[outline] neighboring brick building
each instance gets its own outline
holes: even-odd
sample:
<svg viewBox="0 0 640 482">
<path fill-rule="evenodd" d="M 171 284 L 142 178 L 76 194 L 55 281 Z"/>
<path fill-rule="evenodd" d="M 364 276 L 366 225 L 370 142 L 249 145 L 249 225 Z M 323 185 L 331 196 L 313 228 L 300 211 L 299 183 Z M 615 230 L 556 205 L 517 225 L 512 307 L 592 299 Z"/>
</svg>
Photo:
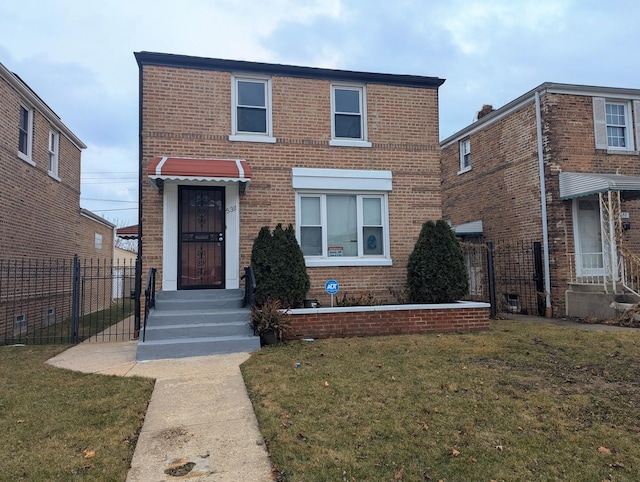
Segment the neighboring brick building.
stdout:
<svg viewBox="0 0 640 482">
<path fill-rule="evenodd" d="M 114 225 L 88 211 L 80 209 L 81 150 L 86 147 L 79 138 L 64 125 L 59 117 L 17 76 L 0 64 L 0 259 L 49 259 L 70 258 L 77 253 L 81 258 L 90 257 L 112 258 Z"/>
<path fill-rule="evenodd" d="M 496 110 L 482 110 L 477 121 L 441 142 L 443 214 L 460 233 L 467 233 L 477 240 L 500 242 L 539 241 L 548 253 L 544 260 L 546 278 L 543 294 L 550 294 L 546 301 L 547 315 L 593 316 L 602 318 L 616 315 L 609 307 L 622 284 L 637 291 L 631 276 L 629 263 L 640 246 L 640 213 L 635 200 L 640 193 L 640 164 L 638 156 L 640 137 L 640 90 L 545 83 Z M 540 173 L 541 165 L 544 173 L 542 187 Z M 593 293 L 585 295 L 586 285 Z M 546 230 L 543 224 L 546 209 Z"/>
<path fill-rule="evenodd" d="M 77 254 L 81 260 L 91 258 L 112 259 L 115 225 L 80 207 L 80 186 L 81 152 L 86 146 L 64 125 L 59 117 L 17 76 L 0 63 L 0 338 L 11 341 L 33 330 L 56 323 L 69 317 L 71 293 L 66 284 L 73 280 L 73 257 Z M 84 294 L 82 310 L 101 308 L 105 303 L 98 301 L 96 291 L 87 280 L 84 288 L 93 289 L 93 294 Z M 101 281 L 98 285 L 110 285 Z"/>
<path fill-rule="evenodd" d="M 368 292 L 392 300 L 390 290 L 403 286 L 408 258 L 424 221 L 441 219 L 438 131 L 438 88 L 445 80 L 432 77 L 370 73 L 139 52 L 135 54 L 140 70 L 141 100 L 141 231 L 142 273 L 156 266 L 162 290 L 239 287 L 242 267 L 249 264 L 252 244 L 261 227 L 293 224 L 305 256 L 311 281 L 310 297 L 329 303 L 323 285 L 327 279 L 338 279 L 342 293 Z"/>
</svg>

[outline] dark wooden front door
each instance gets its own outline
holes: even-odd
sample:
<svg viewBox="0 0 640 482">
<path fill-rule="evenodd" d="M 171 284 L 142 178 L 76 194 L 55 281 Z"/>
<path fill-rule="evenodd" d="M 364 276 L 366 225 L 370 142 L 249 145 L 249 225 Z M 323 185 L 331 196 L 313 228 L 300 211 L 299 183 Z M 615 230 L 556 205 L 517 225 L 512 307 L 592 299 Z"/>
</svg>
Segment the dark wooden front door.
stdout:
<svg viewBox="0 0 640 482">
<path fill-rule="evenodd" d="M 179 204 L 178 223 L 179 227 L 178 258 L 178 289 L 198 289 L 225 288 L 224 242 L 225 230 L 225 207 L 224 203 L 225 193 L 224 187 L 201 187 L 179 186 Z"/>
</svg>

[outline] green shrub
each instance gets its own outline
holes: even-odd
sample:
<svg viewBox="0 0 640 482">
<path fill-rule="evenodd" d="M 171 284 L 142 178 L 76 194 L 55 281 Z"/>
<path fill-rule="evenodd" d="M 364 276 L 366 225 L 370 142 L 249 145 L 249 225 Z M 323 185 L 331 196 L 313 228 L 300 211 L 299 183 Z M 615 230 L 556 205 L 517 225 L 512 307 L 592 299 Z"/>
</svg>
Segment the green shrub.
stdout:
<svg viewBox="0 0 640 482">
<path fill-rule="evenodd" d="M 443 219 L 436 222 L 430 221 L 424 223 L 414 249 L 409 258 L 407 272 L 407 297 L 409 303 L 444 303 L 457 301 L 465 297 L 468 292 L 468 279 L 463 254 L 459 242 L 450 226 Z"/>
<path fill-rule="evenodd" d="M 310 281 L 306 269 L 303 253 L 295 237 L 294 229 L 291 224 L 285 229 L 278 223 L 272 234 L 268 226 L 262 227 L 254 241 L 251 258 L 256 280 L 256 303 L 259 307 L 270 298 L 280 300 L 283 308 L 294 308 L 302 304 L 310 287 Z"/>
</svg>

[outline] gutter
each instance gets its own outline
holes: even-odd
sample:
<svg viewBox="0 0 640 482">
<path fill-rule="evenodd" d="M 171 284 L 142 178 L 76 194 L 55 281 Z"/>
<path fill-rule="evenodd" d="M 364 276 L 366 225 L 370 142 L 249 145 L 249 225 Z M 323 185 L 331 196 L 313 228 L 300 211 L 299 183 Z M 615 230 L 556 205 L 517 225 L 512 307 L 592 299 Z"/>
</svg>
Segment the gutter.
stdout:
<svg viewBox="0 0 640 482">
<path fill-rule="evenodd" d="M 549 318 L 552 317 L 552 310 L 550 292 L 551 288 L 550 281 L 549 244 L 548 235 L 547 212 L 546 193 L 546 186 L 544 172 L 544 161 L 540 99 L 540 93 L 536 90 L 535 95 L 536 121 L 538 152 L 539 175 L 540 181 L 541 211 L 543 238 L 544 278 L 545 284 L 545 317 Z"/>
</svg>

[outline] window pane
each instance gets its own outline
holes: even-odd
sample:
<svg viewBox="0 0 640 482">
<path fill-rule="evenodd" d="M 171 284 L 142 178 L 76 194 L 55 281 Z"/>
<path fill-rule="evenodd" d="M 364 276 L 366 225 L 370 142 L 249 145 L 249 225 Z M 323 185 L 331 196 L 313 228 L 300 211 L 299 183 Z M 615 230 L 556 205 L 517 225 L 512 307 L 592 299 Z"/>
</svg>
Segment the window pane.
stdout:
<svg viewBox="0 0 640 482">
<path fill-rule="evenodd" d="M 322 256 L 322 227 L 300 227 L 301 241 L 301 248 L 304 256 Z"/>
<path fill-rule="evenodd" d="M 621 127 L 615 127 L 607 126 L 607 134 L 608 146 L 613 147 L 626 147 L 625 128 Z"/>
<path fill-rule="evenodd" d="M 354 257 L 358 255 L 357 216 L 356 196 L 348 196 L 332 195 L 326 197 L 327 209 L 327 236 L 329 255 L 336 256 L 350 256 Z"/>
<path fill-rule="evenodd" d="M 241 132 L 247 132 L 266 133 L 266 110 L 257 108 L 245 108 L 239 107 L 237 111 L 237 130 Z"/>
<path fill-rule="evenodd" d="M 361 116 L 357 115 L 353 115 L 335 114 L 335 137 L 340 138 L 348 138 L 361 139 Z"/>
<path fill-rule="evenodd" d="M 381 199 L 377 198 L 363 198 L 363 225 L 368 226 L 382 226 L 381 203 Z"/>
<path fill-rule="evenodd" d="M 384 246 L 383 245 L 383 227 L 363 227 L 363 244 L 364 242 L 363 251 L 363 255 L 382 255 Z"/>
<path fill-rule="evenodd" d="M 265 83 L 259 82 L 238 81 L 238 105 L 247 106 L 266 107 L 265 98 Z"/>
<path fill-rule="evenodd" d="M 301 197 L 301 225 L 321 225 L 320 212 L 320 197 Z"/>
<path fill-rule="evenodd" d="M 360 91 L 356 90 L 351 90 L 335 89 L 334 93 L 335 97 L 335 112 L 346 113 L 351 113 L 360 114 Z"/>
</svg>

